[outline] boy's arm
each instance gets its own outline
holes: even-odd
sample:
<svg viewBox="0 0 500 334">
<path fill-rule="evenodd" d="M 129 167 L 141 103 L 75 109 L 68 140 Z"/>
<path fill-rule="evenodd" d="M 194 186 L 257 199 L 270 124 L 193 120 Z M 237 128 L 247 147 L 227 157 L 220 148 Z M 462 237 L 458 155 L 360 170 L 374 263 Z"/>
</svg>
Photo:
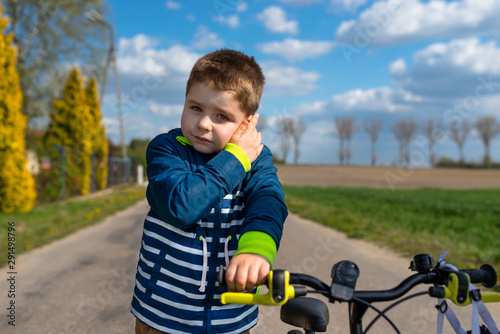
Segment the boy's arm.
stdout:
<svg viewBox="0 0 500 334">
<path fill-rule="evenodd" d="M 180 158 L 177 152 L 180 145 L 173 136 L 160 135 L 149 144 L 146 155 L 148 180 L 147 198 L 153 212 L 157 214 L 161 219 L 167 221 L 176 227 L 183 228 L 190 226 L 203 217 L 228 193 L 242 181 L 246 174 L 245 168 L 235 154 L 227 150 L 223 150 L 204 165 L 199 167 L 193 172 L 188 161 Z"/>
<path fill-rule="evenodd" d="M 283 230 L 283 225 L 288 213 L 285 203 L 285 197 L 282 186 L 277 175 L 277 170 L 273 163 L 273 159 L 271 151 L 266 147 L 264 147 L 261 156 L 256 160 L 247 176 L 248 181 L 245 188 L 245 206 L 247 209 L 245 217 L 244 225 L 241 232 L 240 245 L 238 252 L 243 251 L 246 253 L 256 253 L 252 251 L 246 251 L 248 247 L 246 245 L 244 250 L 240 248 L 245 244 L 246 239 L 254 239 L 250 242 L 255 245 L 255 239 L 261 239 L 258 248 L 264 250 L 260 255 L 267 257 L 272 266 L 275 254 L 270 253 L 272 241 L 276 250 L 278 250 Z"/>
<path fill-rule="evenodd" d="M 283 224 L 288 214 L 284 201 L 284 195 L 281 184 L 277 178 L 276 169 L 272 164 L 272 155 L 269 149 L 265 147 L 261 155 L 252 168 L 248 186 L 244 191 L 248 193 L 245 203 L 247 210 L 245 222 L 239 242 L 237 252 L 231 260 L 226 272 L 226 280 L 231 291 L 250 291 L 253 287 L 264 283 L 275 258 L 282 234 Z"/>
</svg>

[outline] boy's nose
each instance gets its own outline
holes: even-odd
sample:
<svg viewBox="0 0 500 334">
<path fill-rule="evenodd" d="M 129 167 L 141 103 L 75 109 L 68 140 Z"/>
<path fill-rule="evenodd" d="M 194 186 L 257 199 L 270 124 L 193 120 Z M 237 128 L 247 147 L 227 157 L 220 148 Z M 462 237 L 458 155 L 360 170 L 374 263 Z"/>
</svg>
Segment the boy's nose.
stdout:
<svg viewBox="0 0 500 334">
<path fill-rule="evenodd" d="M 211 124 L 212 124 L 211 120 L 209 116 L 205 115 L 200 120 L 198 125 L 200 129 L 210 130 L 211 128 Z"/>
</svg>

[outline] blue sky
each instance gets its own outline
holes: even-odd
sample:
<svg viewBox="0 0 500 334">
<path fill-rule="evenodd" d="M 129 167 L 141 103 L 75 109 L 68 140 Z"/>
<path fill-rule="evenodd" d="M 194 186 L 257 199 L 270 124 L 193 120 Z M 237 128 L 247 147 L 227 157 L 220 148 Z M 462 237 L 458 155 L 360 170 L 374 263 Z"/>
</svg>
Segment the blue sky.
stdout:
<svg viewBox="0 0 500 334">
<path fill-rule="evenodd" d="M 263 69 L 267 82 L 259 113 L 267 119 L 269 125 L 263 132 L 263 142 L 279 155 L 279 139 L 273 126 L 276 118 L 285 115 L 301 116 L 308 126 L 302 140 L 299 163 L 318 164 L 337 164 L 338 140 L 334 133 L 334 117 L 354 117 L 359 129 L 353 136 L 351 164 L 370 164 L 370 142 L 361 125 L 365 119 L 376 118 L 384 120 L 377 146 L 378 163 L 389 165 L 397 161 L 398 145 L 391 128 L 395 121 L 412 119 L 420 125 L 431 119 L 442 122 L 447 127 L 452 120 L 474 122 L 479 116 L 492 115 L 500 121 L 500 26 L 500 0 L 462 1 L 385 0 L 379 1 L 355 0 L 217 0 L 151 1 L 111 0 L 104 18 L 115 26 L 118 70 L 121 88 L 126 138 L 149 138 L 178 126 L 184 100 L 185 83 L 192 65 L 203 54 L 223 47 L 236 49 L 255 57 Z M 103 107 L 108 134 L 115 143 L 119 141 L 114 83 L 110 72 Z M 484 151 L 477 132 L 473 129 L 465 145 L 466 159 L 480 161 Z M 427 167 L 425 141 L 420 131 L 411 148 L 413 166 Z M 458 159 L 458 147 L 447 137 L 443 137 L 436 147 L 436 154 Z M 500 161 L 500 135 L 493 140 L 491 152 L 493 160 Z"/>
</svg>

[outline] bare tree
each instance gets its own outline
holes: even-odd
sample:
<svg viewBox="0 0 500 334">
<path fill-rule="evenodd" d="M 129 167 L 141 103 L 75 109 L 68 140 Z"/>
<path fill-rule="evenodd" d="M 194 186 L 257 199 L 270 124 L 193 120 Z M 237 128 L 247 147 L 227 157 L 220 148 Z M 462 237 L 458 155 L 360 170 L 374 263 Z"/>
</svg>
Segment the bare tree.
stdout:
<svg viewBox="0 0 500 334">
<path fill-rule="evenodd" d="M 474 124 L 475 127 L 478 132 L 483 143 L 485 147 L 485 151 L 483 159 L 483 164 L 487 167 L 491 166 L 490 145 L 491 141 L 494 137 L 500 133 L 500 124 L 495 117 L 491 116 L 483 116 L 485 117 L 478 118 Z"/>
<path fill-rule="evenodd" d="M 290 138 L 292 137 L 293 123 L 293 118 L 290 116 L 284 115 L 286 116 L 281 116 L 277 118 L 276 123 L 277 128 L 277 132 L 281 139 L 281 144 L 282 158 L 283 162 L 286 162 L 290 148 L 291 144 L 290 143 Z"/>
<path fill-rule="evenodd" d="M 335 117 L 334 123 L 336 132 L 335 133 L 339 139 L 339 161 L 341 165 L 345 164 L 349 165 L 351 156 L 351 152 L 350 143 L 352 136 L 357 130 L 354 118 L 350 117 Z"/>
<path fill-rule="evenodd" d="M 379 133 L 381 129 L 382 125 L 382 120 L 380 119 L 372 119 L 374 118 L 367 120 L 364 121 L 364 128 L 367 133 L 369 136 L 371 144 L 371 166 L 375 166 L 377 158 L 375 149 L 375 145 L 378 139 Z"/>
<path fill-rule="evenodd" d="M 468 120 L 463 120 L 460 126 L 458 121 L 453 121 L 450 125 L 450 136 L 453 141 L 457 144 L 459 151 L 459 164 L 465 164 L 465 156 L 463 150 L 464 145 L 470 133 L 471 128 Z"/>
<path fill-rule="evenodd" d="M 269 124 L 268 119 L 267 117 L 263 115 L 259 115 L 259 119 L 257 124 L 256 127 L 257 131 L 261 132 L 268 128 Z"/>
<path fill-rule="evenodd" d="M 410 143 L 414 138 L 416 134 L 417 127 L 415 121 L 411 120 L 401 120 L 395 122 L 392 128 L 394 134 L 399 143 L 399 163 L 408 166 L 410 163 L 410 154 L 409 147 Z"/>
<path fill-rule="evenodd" d="M 294 164 L 297 164 L 300 154 L 300 148 L 299 148 L 303 133 L 305 132 L 307 126 L 306 125 L 302 117 L 295 117 L 297 118 L 293 118 L 291 135 L 294 143 Z"/>
<path fill-rule="evenodd" d="M 342 165 L 344 164 L 344 145 L 345 145 L 344 141 L 345 141 L 342 127 L 340 118 L 335 117 L 334 124 L 334 129 L 333 133 L 339 140 L 339 150 L 338 152 L 339 164 Z"/>
<path fill-rule="evenodd" d="M 101 76 L 107 49 L 107 37 L 106 28 L 88 20 L 84 14 L 92 9 L 101 12 L 107 7 L 103 0 L 62 1 L 4 0 L 2 4 L 4 11 L 10 22 L 6 32 L 13 34 L 13 43 L 17 49 L 17 65 L 20 76 L 20 83 L 23 94 L 23 112 L 29 116 L 31 122 L 34 117 L 48 116 L 55 92 L 62 90 L 61 81 L 61 75 L 66 76 L 68 63 L 79 63 L 84 72 L 90 76 Z M 53 89 L 60 86 L 61 89 Z"/>
<path fill-rule="evenodd" d="M 435 157 L 434 147 L 438 140 L 442 137 L 443 133 L 443 127 L 440 121 L 435 122 L 434 120 L 430 119 L 424 126 L 424 133 L 426 138 L 428 142 L 429 152 L 429 161 L 430 167 L 434 168 L 436 164 L 436 155 Z"/>
</svg>

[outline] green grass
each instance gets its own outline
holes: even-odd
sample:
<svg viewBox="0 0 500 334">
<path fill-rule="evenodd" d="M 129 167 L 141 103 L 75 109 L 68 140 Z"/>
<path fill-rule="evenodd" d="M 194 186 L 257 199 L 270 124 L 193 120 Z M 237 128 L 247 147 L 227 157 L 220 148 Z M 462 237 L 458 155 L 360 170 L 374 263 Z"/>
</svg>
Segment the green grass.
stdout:
<svg viewBox="0 0 500 334">
<path fill-rule="evenodd" d="M 447 261 L 461 267 L 478 266 L 486 262 L 500 269 L 500 189 L 484 190 L 446 190 L 434 189 L 400 190 L 353 188 L 326 188 L 285 186 L 286 201 L 289 210 L 305 218 L 313 220 L 346 233 L 349 237 L 365 239 L 387 247 L 408 258 L 418 253 L 431 253 L 436 259 L 441 251 L 448 250 Z"/>
<path fill-rule="evenodd" d="M 0 214 L 0 248 L 4 255 L 0 257 L 0 268 L 7 263 L 8 245 L 8 222 L 15 222 L 15 237 L 16 257 L 20 254 L 30 250 L 47 244 L 72 233 L 83 227 L 92 225 L 115 213 L 128 207 L 141 199 L 145 198 L 145 187 L 118 187 L 97 197 L 84 199 L 71 199 L 54 203 L 45 204 L 36 206 L 30 213 L 24 213 Z"/>
</svg>

